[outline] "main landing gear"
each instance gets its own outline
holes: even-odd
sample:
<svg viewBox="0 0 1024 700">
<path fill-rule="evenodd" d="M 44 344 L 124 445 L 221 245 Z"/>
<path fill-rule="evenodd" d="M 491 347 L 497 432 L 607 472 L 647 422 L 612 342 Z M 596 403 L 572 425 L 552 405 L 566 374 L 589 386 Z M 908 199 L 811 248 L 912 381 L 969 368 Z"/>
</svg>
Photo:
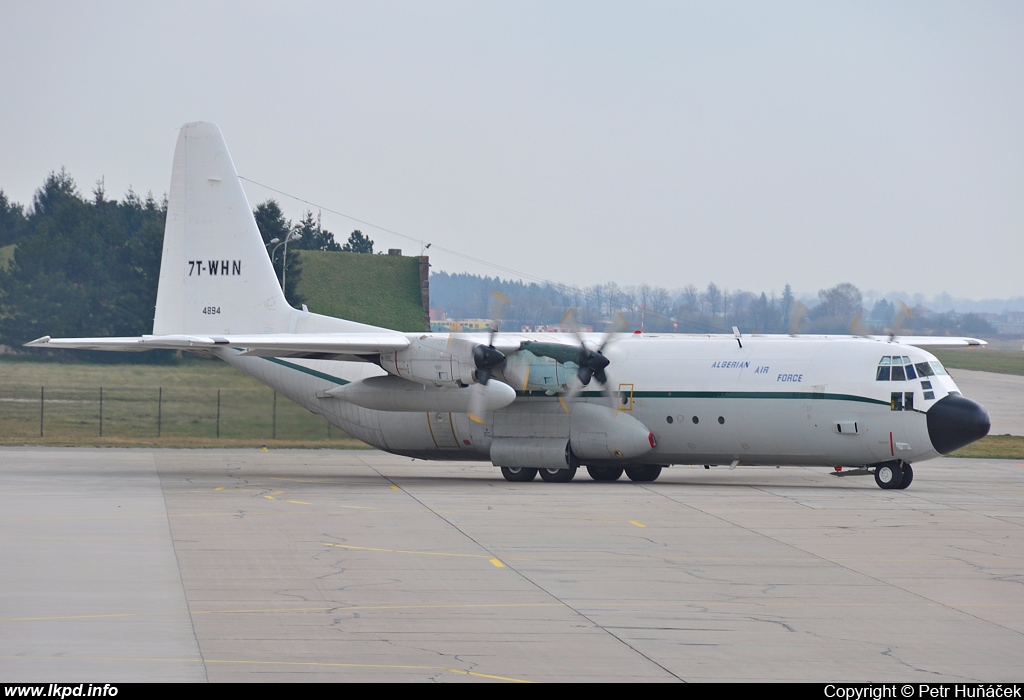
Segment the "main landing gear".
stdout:
<svg viewBox="0 0 1024 700">
<path fill-rule="evenodd" d="M 629 480 L 635 482 L 653 482 L 659 477 L 664 465 L 650 464 L 641 465 L 624 467 L 618 466 L 586 466 L 587 472 L 593 481 L 604 482 L 612 482 L 618 480 L 625 473 Z M 553 469 L 547 468 L 501 467 L 501 472 L 504 479 L 510 482 L 530 482 L 539 474 L 544 482 L 555 483 L 566 483 L 573 480 L 577 472 L 577 466 L 571 466 L 567 468 Z"/>
<path fill-rule="evenodd" d="M 880 464 L 875 468 L 874 477 L 877 485 L 883 489 L 904 489 L 908 487 L 913 479 L 913 470 L 911 464 L 898 460 L 891 462 L 887 462 Z"/>
<path fill-rule="evenodd" d="M 511 482 L 527 482 L 531 481 L 536 477 L 538 470 L 534 468 L 512 467 L 501 467 L 501 473 L 505 480 Z"/>
<path fill-rule="evenodd" d="M 564 483 L 572 481 L 577 471 L 577 466 L 570 466 L 570 467 L 559 469 L 543 469 L 539 470 L 542 480 L 553 483 Z"/>
<path fill-rule="evenodd" d="M 619 479 L 623 473 L 623 467 L 617 467 L 587 466 L 586 468 L 590 476 L 594 481 L 607 482 L 615 481 Z"/>
<path fill-rule="evenodd" d="M 662 470 L 662 465 L 656 465 L 648 464 L 632 467 L 626 467 L 625 472 L 627 476 L 631 481 L 638 482 L 653 482 L 659 477 Z"/>
</svg>

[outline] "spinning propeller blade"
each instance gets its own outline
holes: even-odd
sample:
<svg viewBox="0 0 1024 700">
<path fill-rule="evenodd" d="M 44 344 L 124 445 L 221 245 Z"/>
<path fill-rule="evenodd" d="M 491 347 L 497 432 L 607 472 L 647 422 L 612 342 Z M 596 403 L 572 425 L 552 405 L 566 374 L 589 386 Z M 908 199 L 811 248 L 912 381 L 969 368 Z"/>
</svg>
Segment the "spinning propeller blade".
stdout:
<svg viewBox="0 0 1024 700">
<path fill-rule="evenodd" d="M 468 417 L 475 422 L 482 423 L 484 414 L 486 410 L 485 388 L 491 378 L 494 369 L 505 361 L 506 356 L 494 347 L 494 339 L 510 299 L 495 290 L 492 294 L 490 309 L 491 316 L 488 345 L 476 345 L 473 349 L 472 354 L 475 366 L 474 377 L 476 384 L 471 387 L 470 407 L 467 413 Z"/>
</svg>

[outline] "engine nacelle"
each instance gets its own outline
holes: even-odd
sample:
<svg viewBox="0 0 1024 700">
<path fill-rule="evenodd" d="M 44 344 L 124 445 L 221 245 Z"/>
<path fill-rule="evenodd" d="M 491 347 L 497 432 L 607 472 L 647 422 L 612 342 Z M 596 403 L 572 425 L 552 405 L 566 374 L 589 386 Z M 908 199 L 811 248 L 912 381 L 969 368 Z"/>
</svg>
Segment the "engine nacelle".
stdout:
<svg viewBox="0 0 1024 700">
<path fill-rule="evenodd" d="M 653 435 L 647 427 L 626 412 L 600 405 L 587 403 L 578 403 L 573 405 L 571 415 L 570 442 L 573 452 L 581 459 L 618 460 L 639 457 L 651 451 L 656 443 Z"/>
<path fill-rule="evenodd" d="M 576 375 L 579 366 L 572 362 L 564 363 L 550 357 L 536 355 L 528 350 L 521 350 L 507 357 L 506 361 L 498 368 L 497 373 L 501 379 L 519 391 L 546 391 L 552 393 L 560 392 Z"/>
<path fill-rule="evenodd" d="M 475 382 L 473 375 L 476 368 L 472 354 L 473 347 L 477 344 L 468 341 L 443 337 L 422 336 L 411 341 L 410 346 L 399 351 L 381 353 L 380 358 L 381 367 L 390 374 L 421 384 L 429 386 L 454 388 L 469 386 Z"/>
</svg>

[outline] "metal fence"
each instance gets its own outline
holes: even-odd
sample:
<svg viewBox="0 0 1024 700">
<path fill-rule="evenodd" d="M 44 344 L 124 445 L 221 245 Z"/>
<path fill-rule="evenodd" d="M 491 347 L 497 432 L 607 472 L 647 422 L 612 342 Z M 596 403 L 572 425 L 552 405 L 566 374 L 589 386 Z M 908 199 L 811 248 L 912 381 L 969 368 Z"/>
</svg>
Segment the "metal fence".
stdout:
<svg viewBox="0 0 1024 700">
<path fill-rule="evenodd" d="M 124 388 L 63 388 L 59 386 L 30 386 L 0 385 L 0 438 L 26 439 L 35 438 L 70 440 L 78 438 L 182 438 L 264 440 L 301 440 L 318 441 L 348 438 L 346 434 L 320 417 L 265 388 L 237 389 L 178 387 Z"/>
</svg>

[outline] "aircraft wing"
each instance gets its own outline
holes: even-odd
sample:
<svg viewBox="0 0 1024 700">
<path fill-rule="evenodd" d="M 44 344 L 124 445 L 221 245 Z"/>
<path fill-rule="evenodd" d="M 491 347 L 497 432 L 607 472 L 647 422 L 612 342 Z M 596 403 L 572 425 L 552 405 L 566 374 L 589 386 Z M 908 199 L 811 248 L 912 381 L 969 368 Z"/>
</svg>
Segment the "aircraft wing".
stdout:
<svg viewBox="0 0 1024 700">
<path fill-rule="evenodd" d="M 897 343 L 919 347 L 952 347 L 985 346 L 988 342 L 978 338 L 964 337 L 922 336 L 877 336 L 868 336 L 877 340 Z"/>
<path fill-rule="evenodd" d="M 243 354 L 267 357 L 304 357 L 318 359 L 356 359 L 360 356 L 404 349 L 410 345 L 409 339 L 402 333 L 339 333 L 335 334 L 258 334 L 211 336 L 193 335 L 170 335 L 127 337 L 65 338 L 54 339 L 46 336 L 27 343 L 28 347 L 63 349 L 77 349 L 131 352 L 160 349 L 179 350 L 198 350 L 233 347 L 243 350 Z"/>
</svg>

